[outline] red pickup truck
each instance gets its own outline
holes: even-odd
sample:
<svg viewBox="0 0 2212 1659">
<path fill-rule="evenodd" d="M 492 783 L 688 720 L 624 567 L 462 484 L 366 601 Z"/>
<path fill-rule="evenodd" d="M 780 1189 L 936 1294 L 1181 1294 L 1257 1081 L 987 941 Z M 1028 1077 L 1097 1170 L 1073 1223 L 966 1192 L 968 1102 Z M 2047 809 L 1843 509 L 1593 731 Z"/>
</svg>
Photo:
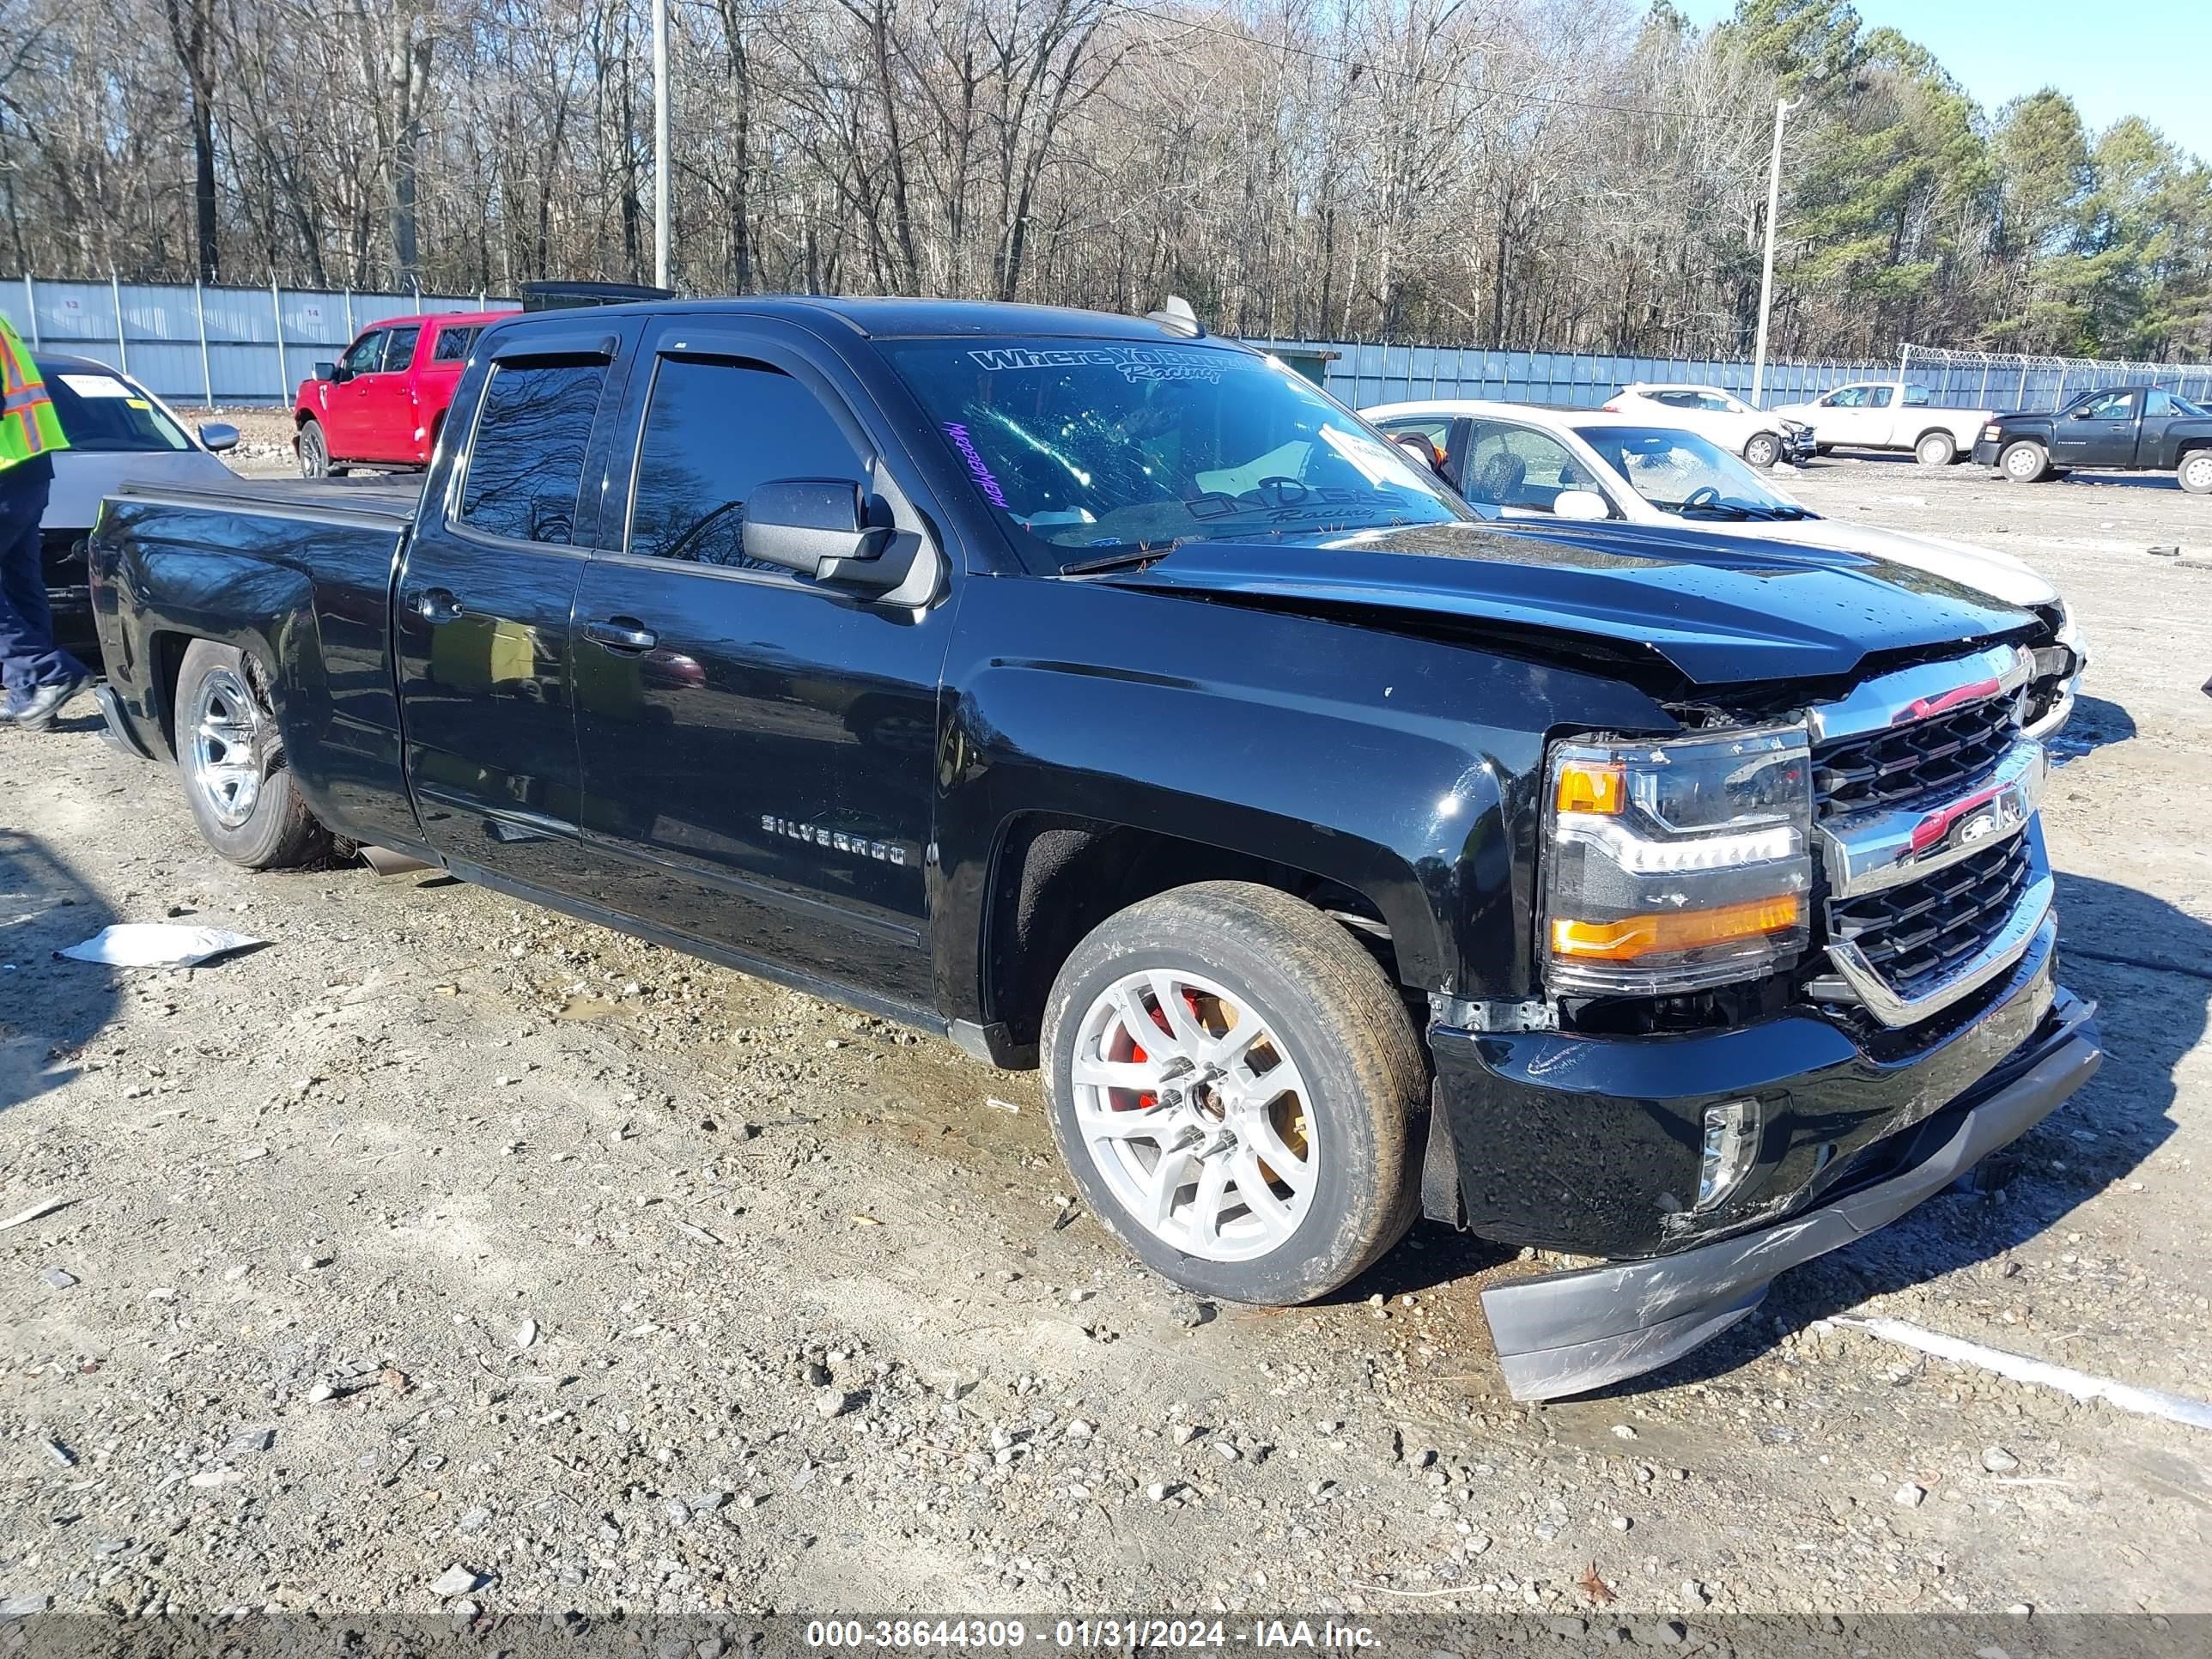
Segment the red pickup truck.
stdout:
<svg viewBox="0 0 2212 1659">
<path fill-rule="evenodd" d="M 396 467 L 426 466 L 434 452 L 441 425 L 474 341 L 483 328 L 513 313 L 508 310 L 396 317 L 369 325 L 335 363 L 317 363 L 313 377 L 301 382 L 295 402 L 295 448 L 302 477 L 320 477 L 343 471 L 351 465 Z"/>
</svg>

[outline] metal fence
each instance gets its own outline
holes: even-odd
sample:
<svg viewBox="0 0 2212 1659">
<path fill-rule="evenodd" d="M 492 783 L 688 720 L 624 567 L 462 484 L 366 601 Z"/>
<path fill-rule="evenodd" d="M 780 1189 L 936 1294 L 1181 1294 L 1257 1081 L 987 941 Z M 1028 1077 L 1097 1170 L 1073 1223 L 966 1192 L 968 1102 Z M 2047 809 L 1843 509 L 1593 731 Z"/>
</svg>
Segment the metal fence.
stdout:
<svg viewBox="0 0 2212 1659">
<path fill-rule="evenodd" d="M 288 404 L 316 362 L 332 359 L 368 325 L 395 315 L 474 310 L 514 303 L 490 295 L 452 295 L 46 280 L 25 275 L 0 281 L 0 310 L 34 348 L 84 354 L 128 371 L 169 401 L 191 404 Z M 1595 408 L 1619 386 L 1635 381 L 1705 384 L 1749 398 L 1753 368 L 1749 360 L 1681 359 L 1334 341 L 1253 339 L 1255 346 L 1327 360 L 1321 374 L 1328 390 L 1355 408 L 1418 398 L 1459 398 Z M 1770 405 L 1802 401 L 1850 381 L 1905 376 L 1929 388 L 1937 405 L 1964 408 L 2054 408 L 2067 397 L 2106 385 L 2155 383 L 2200 401 L 2212 398 L 2212 368 L 1973 353 L 1907 344 L 1896 363 L 1778 362 L 1767 364 L 1763 401 Z"/>
<path fill-rule="evenodd" d="M 1753 371 L 1750 360 L 1694 360 L 1346 342 L 1254 339 L 1254 346 L 1304 356 L 1334 355 L 1322 370 L 1327 391 L 1355 408 L 1415 399 L 1464 398 L 1595 408 L 1621 386 L 1638 381 L 1717 386 L 1748 399 Z M 1764 400 L 1768 405 L 1802 401 L 1838 385 L 1894 375 L 1894 365 L 1771 362 L 1766 366 Z"/>
<path fill-rule="evenodd" d="M 25 276 L 0 282 L 0 310 L 34 349 L 83 355 L 125 370 L 167 401 L 187 404 L 289 404 L 315 362 L 334 359 L 362 327 L 393 315 L 477 310 L 510 302 L 491 296 L 230 288 L 46 280 Z"/>
</svg>

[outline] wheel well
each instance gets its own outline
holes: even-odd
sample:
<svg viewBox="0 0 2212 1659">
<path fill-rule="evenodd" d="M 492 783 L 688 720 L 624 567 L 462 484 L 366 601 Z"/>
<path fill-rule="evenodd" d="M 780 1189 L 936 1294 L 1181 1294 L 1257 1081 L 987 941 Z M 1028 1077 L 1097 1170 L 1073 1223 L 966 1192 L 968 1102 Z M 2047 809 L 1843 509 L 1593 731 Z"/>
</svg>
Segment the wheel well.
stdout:
<svg viewBox="0 0 2212 1659">
<path fill-rule="evenodd" d="M 1379 907 L 1348 886 L 1294 866 L 1169 835 L 1099 821 L 1051 815 L 1030 815 L 1016 820 L 1003 836 L 991 869 L 985 912 L 982 969 L 987 1018 L 1004 1024 L 1016 1046 L 1034 1048 L 1053 980 L 1078 943 L 1107 917 L 1144 899 L 1191 882 L 1244 880 L 1287 892 L 1336 915 L 1376 957 L 1394 984 L 1399 981 L 1395 952 Z"/>
<path fill-rule="evenodd" d="M 151 635 L 149 644 L 151 654 L 151 684 L 157 692 L 160 726 L 173 756 L 178 754 L 176 720 L 177 692 L 183 659 L 193 641 L 192 636 L 170 631 Z"/>
<path fill-rule="evenodd" d="M 1929 426 L 1917 434 L 1914 441 L 1915 448 L 1930 436 L 1940 436 L 1951 442 L 1954 448 L 1960 447 L 1960 441 L 1955 434 L 1941 426 Z"/>
<path fill-rule="evenodd" d="M 2212 436 L 2200 436 L 2183 439 L 2177 453 L 2177 463 L 2191 454 L 2212 449 Z"/>
<path fill-rule="evenodd" d="M 319 423 L 318 417 L 313 410 L 295 408 L 295 430 L 310 423 Z"/>
</svg>

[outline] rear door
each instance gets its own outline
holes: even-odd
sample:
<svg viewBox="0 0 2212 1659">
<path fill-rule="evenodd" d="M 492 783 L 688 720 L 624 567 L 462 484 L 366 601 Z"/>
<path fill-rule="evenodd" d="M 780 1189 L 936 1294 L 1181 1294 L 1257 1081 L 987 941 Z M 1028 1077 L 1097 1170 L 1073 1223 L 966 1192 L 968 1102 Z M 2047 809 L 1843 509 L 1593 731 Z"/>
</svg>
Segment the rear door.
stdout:
<svg viewBox="0 0 2212 1659">
<path fill-rule="evenodd" d="M 604 903 L 743 955 L 916 1005 L 933 1000 L 924 934 L 940 675 L 952 618 L 951 601 L 901 609 L 749 562 L 741 550 L 745 499 L 764 481 L 799 477 L 859 480 L 904 529 L 921 526 L 860 417 L 866 394 L 777 324 L 673 318 L 651 326 L 629 381 L 624 429 L 640 432 L 628 499 L 611 494 L 605 550 L 587 562 L 576 599 L 576 678 L 585 834 L 606 848 Z"/>
<path fill-rule="evenodd" d="M 2126 466 L 2132 464 L 2142 394 L 2138 390 L 2116 389 L 2091 395 L 2064 411 L 2055 422 L 2051 459 L 2061 466 Z"/>
<path fill-rule="evenodd" d="M 430 844 L 457 863 L 477 866 L 556 894 L 586 894 L 590 859 L 580 842 L 570 623 L 573 600 L 599 516 L 599 489 L 584 484 L 597 420 L 616 403 L 615 363 L 632 323 L 571 331 L 519 330 L 483 368 L 471 426 L 443 480 L 439 502 L 427 503 L 397 581 L 393 635 L 401 693 L 408 775 Z"/>
<path fill-rule="evenodd" d="M 416 452 L 425 463 L 434 453 L 471 345 L 480 331 L 480 325 L 436 324 L 430 344 L 418 351 L 413 378 L 416 422 L 421 434 L 416 444 Z"/>
</svg>

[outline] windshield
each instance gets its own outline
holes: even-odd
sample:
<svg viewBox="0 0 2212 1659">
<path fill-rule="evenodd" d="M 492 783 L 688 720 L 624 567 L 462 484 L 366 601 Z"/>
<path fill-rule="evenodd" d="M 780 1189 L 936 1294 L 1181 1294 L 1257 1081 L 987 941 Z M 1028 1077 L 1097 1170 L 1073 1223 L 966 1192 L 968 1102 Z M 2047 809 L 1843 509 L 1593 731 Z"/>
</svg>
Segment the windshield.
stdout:
<svg viewBox="0 0 2212 1659">
<path fill-rule="evenodd" d="M 182 430 L 154 404 L 142 388 L 107 370 L 41 371 L 68 446 L 78 451 L 111 453 L 184 451 L 193 447 Z"/>
<path fill-rule="evenodd" d="M 1727 520 L 1799 520 L 1811 516 L 1807 510 L 1768 488 L 1738 459 L 1697 434 L 1672 428 L 1595 425 L 1577 428 L 1577 435 L 1652 506 L 1686 519 Z"/>
<path fill-rule="evenodd" d="M 927 410 L 958 465 L 1018 537 L 1044 544 L 1046 558 L 1061 568 L 1165 550 L 1183 541 L 1326 534 L 1472 518 L 1470 511 L 1392 445 L 1289 370 L 1244 349 L 1216 343 L 1139 343 L 1044 337 L 978 346 L 969 340 L 891 343 L 885 350 Z"/>
</svg>

